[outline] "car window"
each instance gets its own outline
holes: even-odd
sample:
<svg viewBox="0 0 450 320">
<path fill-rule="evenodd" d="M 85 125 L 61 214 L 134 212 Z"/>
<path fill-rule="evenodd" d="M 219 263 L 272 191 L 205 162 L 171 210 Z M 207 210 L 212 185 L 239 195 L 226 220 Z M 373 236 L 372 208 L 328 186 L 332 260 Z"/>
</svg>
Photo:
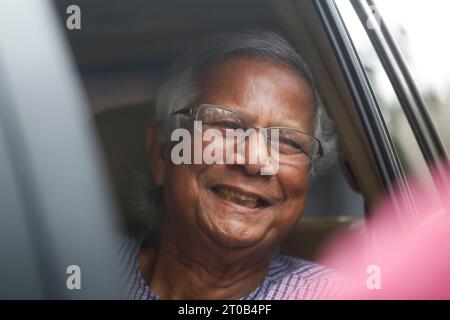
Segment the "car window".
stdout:
<svg viewBox="0 0 450 320">
<path fill-rule="evenodd" d="M 341 14 L 354 45 L 364 67 L 377 100 L 387 128 L 391 138 L 405 174 L 417 175 L 421 177 L 430 178 L 429 171 L 416 139 L 390 81 L 375 50 L 368 37 L 364 28 L 352 7 L 351 3 L 346 0 L 335 0 Z"/>
<path fill-rule="evenodd" d="M 448 17 L 450 6 L 449 1 L 435 0 L 428 1 L 425 7 L 423 1 L 413 0 L 399 0 L 395 1 L 377 0 L 376 4 L 379 11 L 398 44 L 400 49 L 413 76 L 417 86 L 426 103 L 443 142 L 447 152 L 450 150 L 450 128 L 447 122 L 450 117 L 450 71 L 447 60 L 450 55 L 450 45 L 446 38 L 445 31 L 450 29 L 450 21 Z"/>
</svg>

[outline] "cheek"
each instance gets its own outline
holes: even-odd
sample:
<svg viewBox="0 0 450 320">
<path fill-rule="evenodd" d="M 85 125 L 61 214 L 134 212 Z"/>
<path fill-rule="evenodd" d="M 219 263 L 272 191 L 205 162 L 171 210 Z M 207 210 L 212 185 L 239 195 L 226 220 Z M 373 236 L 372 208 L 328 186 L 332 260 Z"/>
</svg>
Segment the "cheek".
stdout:
<svg viewBox="0 0 450 320">
<path fill-rule="evenodd" d="M 171 165 L 168 169 L 167 180 L 163 187 L 164 188 L 165 206 L 169 212 L 183 212 L 183 214 L 189 214 L 190 208 L 195 208 L 195 203 L 198 198 L 197 169 L 195 165 Z"/>
<path fill-rule="evenodd" d="M 302 166 L 288 166 L 280 170 L 277 176 L 284 193 L 285 200 L 282 206 L 283 213 L 279 216 L 283 216 L 285 220 L 294 221 L 303 213 L 307 194 L 309 171 L 309 165 L 304 165 Z"/>
<path fill-rule="evenodd" d="M 178 218 L 189 219 L 193 216 L 200 206 L 200 195 L 203 189 L 202 186 L 204 173 L 210 166 L 203 164 L 199 165 L 195 164 L 186 164 L 176 165 L 170 164 L 167 169 L 167 178 L 163 186 L 164 192 L 165 213 L 172 216 L 178 214 Z"/>
</svg>

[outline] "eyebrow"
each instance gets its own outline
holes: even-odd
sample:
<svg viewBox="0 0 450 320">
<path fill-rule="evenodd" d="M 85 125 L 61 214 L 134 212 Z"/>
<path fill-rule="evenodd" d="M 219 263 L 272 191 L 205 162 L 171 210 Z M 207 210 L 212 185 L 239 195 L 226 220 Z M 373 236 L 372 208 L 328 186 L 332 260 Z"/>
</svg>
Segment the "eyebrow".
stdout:
<svg viewBox="0 0 450 320">
<path fill-rule="evenodd" d="M 294 122 L 290 122 L 285 124 L 277 125 L 272 125 L 268 128 L 287 128 L 296 130 L 301 131 L 307 133 L 311 133 L 303 126 L 299 126 L 299 122 L 301 121 L 296 121 Z"/>
<path fill-rule="evenodd" d="M 272 125 L 264 128 L 285 128 L 292 129 L 307 133 L 311 133 L 303 127 L 298 127 L 298 125 L 300 121 L 296 121 L 294 122 L 290 122 L 286 124 Z M 244 111 L 236 110 L 236 108 L 231 106 L 227 105 L 209 104 L 212 105 L 220 106 L 233 111 L 239 114 L 245 118 L 248 121 L 255 125 L 254 117 L 255 119 L 255 117 Z"/>
</svg>

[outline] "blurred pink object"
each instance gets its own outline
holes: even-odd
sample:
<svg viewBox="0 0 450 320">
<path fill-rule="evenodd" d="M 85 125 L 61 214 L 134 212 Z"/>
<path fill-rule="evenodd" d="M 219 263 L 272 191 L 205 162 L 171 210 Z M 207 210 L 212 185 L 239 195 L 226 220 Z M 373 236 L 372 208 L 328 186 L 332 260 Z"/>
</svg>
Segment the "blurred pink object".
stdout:
<svg viewBox="0 0 450 320">
<path fill-rule="evenodd" d="M 363 226 L 356 228 L 351 233 L 335 237 L 327 246 L 319 262 L 340 272 L 346 279 L 344 288 L 337 298 L 342 299 L 450 299 L 450 195 L 448 189 L 442 188 L 434 192 L 433 187 L 416 180 L 410 183 L 412 196 L 417 206 L 418 217 L 410 218 L 400 222 L 396 216 L 391 201 L 387 201 L 373 214 L 371 219 Z M 407 209 L 405 203 L 400 203 L 400 208 L 407 218 Z"/>
</svg>

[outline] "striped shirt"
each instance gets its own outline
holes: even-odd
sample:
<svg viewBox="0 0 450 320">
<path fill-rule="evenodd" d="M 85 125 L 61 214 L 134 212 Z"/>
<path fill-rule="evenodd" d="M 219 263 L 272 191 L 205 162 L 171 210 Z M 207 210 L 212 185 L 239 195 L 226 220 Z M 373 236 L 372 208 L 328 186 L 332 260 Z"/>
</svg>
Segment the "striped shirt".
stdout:
<svg viewBox="0 0 450 320">
<path fill-rule="evenodd" d="M 251 293 L 241 298 L 241 300 L 288 300 L 297 299 L 301 300 L 322 299 L 334 299 L 342 288 L 342 278 L 333 271 L 329 269 L 314 263 L 296 258 L 278 254 L 274 254 L 265 278 L 261 284 Z M 139 249 L 142 241 L 128 239 L 120 245 L 119 251 L 125 285 L 125 292 L 128 299 L 149 300 L 159 300 L 159 297 L 151 290 L 142 277 L 139 266 Z"/>
</svg>

